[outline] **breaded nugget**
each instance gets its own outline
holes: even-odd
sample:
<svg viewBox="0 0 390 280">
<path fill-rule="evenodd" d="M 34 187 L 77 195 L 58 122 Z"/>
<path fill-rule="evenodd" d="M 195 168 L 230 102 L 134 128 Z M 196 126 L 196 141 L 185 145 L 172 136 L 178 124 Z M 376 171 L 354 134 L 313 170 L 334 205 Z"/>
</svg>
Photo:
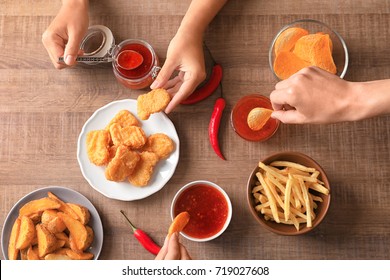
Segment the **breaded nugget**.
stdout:
<svg viewBox="0 0 390 280">
<path fill-rule="evenodd" d="M 132 173 L 129 177 L 129 181 L 132 185 L 142 187 L 147 185 L 152 176 L 154 168 L 158 161 L 158 157 L 155 153 L 146 151 L 141 153 L 140 154 L 140 160 Z"/>
<path fill-rule="evenodd" d="M 122 145 L 117 148 L 115 156 L 109 163 L 105 171 L 105 176 L 107 180 L 119 182 L 124 181 L 133 171 L 140 159 L 140 157 L 137 152 L 132 151 L 127 148 L 129 147 Z"/>
<path fill-rule="evenodd" d="M 164 89 L 155 89 L 146 94 L 140 95 L 137 99 L 137 111 L 138 117 L 142 120 L 147 120 L 150 116 L 152 114 L 164 110 L 167 106 L 171 99 L 171 98 L 168 92 Z"/>
<path fill-rule="evenodd" d="M 107 164 L 109 159 L 109 145 L 111 141 L 110 132 L 103 130 L 93 130 L 88 133 L 86 141 L 88 157 L 90 161 L 94 164 L 99 166 Z"/>
<path fill-rule="evenodd" d="M 123 128 L 120 127 L 119 124 L 115 123 L 113 124 L 112 124 L 110 128 L 110 132 L 112 139 L 114 145 L 125 145 L 131 148 L 132 149 L 139 149 L 143 147 L 146 142 L 147 138 L 143 129 L 137 126 L 127 126 Z"/>
<path fill-rule="evenodd" d="M 113 145 L 109 147 L 109 158 L 108 162 L 110 162 L 115 156 L 118 146 L 114 145 Z"/>
<path fill-rule="evenodd" d="M 130 111 L 126 110 L 122 110 L 118 112 L 106 127 L 105 129 L 107 130 L 111 129 L 110 128 L 113 123 L 116 123 L 120 125 L 120 127 L 133 126 L 139 126 L 140 124 L 138 120 Z"/>
<path fill-rule="evenodd" d="M 167 158 L 174 148 L 174 143 L 172 139 L 168 136 L 165 134 L 161 133 L 157 133 L 149 136 L 145 145 L 143 148 L 144 151 L 148 151 L 153 152 L 161 159 Z"/>
</svg>

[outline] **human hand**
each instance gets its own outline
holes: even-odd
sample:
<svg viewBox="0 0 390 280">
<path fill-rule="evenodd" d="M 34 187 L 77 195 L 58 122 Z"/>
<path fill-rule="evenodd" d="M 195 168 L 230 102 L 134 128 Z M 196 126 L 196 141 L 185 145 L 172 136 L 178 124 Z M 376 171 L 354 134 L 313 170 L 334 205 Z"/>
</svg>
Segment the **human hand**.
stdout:
<svg viewBox="0 0 390 280">
<path fill-rule="evenodd" d="M 82 54 L 80 47 L 80 43 L 86 32 L 89 24 L 88 7 L 88 0 L 64 0 L 60 11 L 43 34 L 42 37 L 42 42 L 46 49 L 55 68 L 61 69 L 75 64 L 77 55 Z M 64 56 L 65 63 L 58 63 L 58 59 L 60 56 Z"/>
<path fill-rule="evenodd" d="M 170 238 L 166 237 L 164 244 L 160 251 L 156 257 L 155 260 L 191 260 L 191 258 L 186 249 L 179 241 L 179 234 L 176 232 L 172 234 Z"/>
<path fill-rule="evenodd" d="M 270 95 L 270 99 L 274 110 L 272 117 L 279 120 L 284 123 L 298 124 L 299 123 L 331 123 L 354 120 L 358 118 L 358 113 L 350 108 L 354 106 L 355 98 L 352 88 L 354 84 L 344 80 L 317 67 L 309 67 L 303 69 L 289 78 L 276 84 L 275 89 Z"/>
<path fill-rule="evenodd" d="M 166 60 L 156 79 L 151 86 L 151 89 L 160 88 L 165 88 L 173 96 L 171 101 L 168 105 L 165 110 L 166 113 L 170 113 L 182 101 L 186 99 L 206 77 L 204 57 L 202 41 L 202 37 L 179 31 L 171 41 L 168 48 Z M 179 74 L 175 78 L 169 79 L 175 70 L 180 70 Z"/>
</svg>

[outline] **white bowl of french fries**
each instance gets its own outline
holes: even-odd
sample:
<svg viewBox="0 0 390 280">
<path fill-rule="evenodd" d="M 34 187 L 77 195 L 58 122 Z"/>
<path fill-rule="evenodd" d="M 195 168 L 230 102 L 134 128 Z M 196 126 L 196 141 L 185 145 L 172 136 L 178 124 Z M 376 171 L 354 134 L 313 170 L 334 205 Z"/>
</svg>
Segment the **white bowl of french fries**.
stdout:
<svg viewBox="0 0 390 280">
<path fill-rule="evenodd" d="M 257 221 L 268 230 L 277 234 L 286 235 L 298 235 L 306 233 L 317 227 L 323 220 L 329 208 L 331 199 L 330 188 L 330 184 L 324 171 L 318 163 L 307 155 L 297 152 L 281 152 L 270 156 L 260 161 L 249 177 L 247 185 L 247 199 L 251 212 Z"/>
</svg>

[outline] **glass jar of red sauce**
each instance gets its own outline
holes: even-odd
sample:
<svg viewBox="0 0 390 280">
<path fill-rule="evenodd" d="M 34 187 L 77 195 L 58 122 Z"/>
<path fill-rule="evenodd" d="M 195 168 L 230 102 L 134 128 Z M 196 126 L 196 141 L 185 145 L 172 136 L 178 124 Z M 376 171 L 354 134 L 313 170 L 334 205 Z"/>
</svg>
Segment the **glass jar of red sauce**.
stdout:
<svg viewBox="0 0 390 280">
<path fill-rule="evenodd" d="M 228 226 L 230 222 L 232 214 L 232 207 L 229 197 L 223 189 L 214 183 L 208 181 L 198 180 L 187 184 L 178 191 L 173 200 L 171 207 L 171 215 L 172 219 L 182 212 L 187 211 L 190 215 L 190 220 L 181 233 L 185 237 L 193 241 L 200 241 L 198 242 L 208 241 L 216 238 L 222 234 Z"/>
<path fill-rule="evenodd" d="M 246 140 L 251 141 L 265 141 L 273 136 L 279 127 L 280 121 L 272 118 L 269 119 L 262 129 L 255 131 L 250 128 L 247 123 L 247 119 L 249 112 L 253 109 L 257 107 L 272 109 L 272 105 L 268 97 L 258 94 L 252 94 L 243 97 L 237 102 L 233 109 L 231 113 L 231 124 L 235 132 L 241 137 Z"/>
<path fill-rule="evenodd" d="M 86 35 L 82 41 L 81 47 L 84 51 L 84 57 L 87 57 L 91 60 L 83 63 L 94 65 L 93 64 L 108 62 L 112 62 L 113 71 L 115 76 L 119 83 L 130 89 L 142 89 L 150 86 L 160 69 L 159 59 L 151 45 L 145 41 L 140 39 L 128 39 L 123 41 L 117 45 L 115 45 L 115 40 L 110 29 L 101 25 L 90 26 Z M 129 69 L 125 67 L 128 64 L 132 62 L 124 60 L 125 56 L 123 52 L 129 50 L 136 53 L 141 59 L 141 63 L 137 64 L 136 67 Z M 127 55 L 127 59 L 130 59 Z"/>
<path fill-rule="evenodd" d="M 115 76 L 120 83 L 126 87 L 133 89 L 141 89 L 150 86 L 154 79 L 157 75 L 159 69 L 159 60 L 156 54 L 151 45 L 146 42 L 142 40 L 136 39 L 129 39 L 122 42 L 114 48 L 112 55 L 114 59 L 112 63 L 113 69 Z M 134 51 L 138 53 L 142 56 L 143 60 L 141 64 L 137 67 L 131 70 L 127 70 L 121 67 L 121 60 L 116 58 L 120 57 L 120 53 L 127 50 Z"/>
</svg>

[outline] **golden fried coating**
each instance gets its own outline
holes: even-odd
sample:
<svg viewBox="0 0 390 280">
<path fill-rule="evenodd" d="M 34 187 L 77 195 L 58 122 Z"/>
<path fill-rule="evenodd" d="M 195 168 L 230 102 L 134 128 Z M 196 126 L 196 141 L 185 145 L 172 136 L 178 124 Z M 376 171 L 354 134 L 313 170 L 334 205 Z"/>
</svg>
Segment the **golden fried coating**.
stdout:
<svg viewBox="0 0 390 280">
<path fill-rule="evenodd" d="M 159 159 L 157 155 L 155 153 L 146 151 L 141 153 L 140 154 L 140 160 L 132 173 L 129 177 L 129 181 L 132 185 L 141 187 L 146 186 L 149 182 L 153 173 L 154 168 L 157 163 Z"/>
<path fill-rule="evenodd" d="M 115 156 L 118 146 L 114 145 L 113 145 L 109 147 L 109 161 L 108 159 L 109 163 Z"/>
<path fill-rule="evenodd" d="M 140 124 L 138 120 L 130 111 L 126 110 L 122 110 L 118 112 L 106 127 L 106 128 L 104 129 L 109 130 L 112 124 L 115 123 L 119 124 L 121 126 L 119 127 L 134 126 L 139 126 Z"/>
<path fill-rule="evenodd" d="M 152 114 L 158 112 L 160 112 L 166 108 L 171 99 L 171 98 L 168 92 L 164 89 L 155 89 L 146 94 L 140 95 L 137 99 L 137 111 L 138 117 L 142 120 L 147 120 L 150 116 Z"/>
<path fill-rule="evenodd" d="M 90 131 L 87 135 L 86 143 L 87 147 L 87 151 L 89 160 L 94 164 L 99 166 L 107 164 L 109 159 L 109 146 L 111 141 L 110 132 L 103 130 L 93 130 L 95 131 Z"/>
<path fill-rule="evenodd" d="M 117 123 L 113 123 L 110 128 L 110 132 L 112 139 L 114 145 L 125 145 L 132 149 L 139 149 L 143 147 L 145 145 L 147 138 L 142 128 L 141 128 L 137 126 L 129 126 L 122 128 Z"/>
<path fill-rule="evenodd" d="M 126 146 L 122 145 L 117 148 L 115 156 L 109 163 L 105 171 L 105 176 L 107 180 L 119 182 L 124 181 L 133 171 L 140 159 L 139 153 L 129 150 Z"/>
<path fill-rule="evenodd" d="M 168 157 L 173 150 L 174 148 L 174 143 L 172 139 L 168 136 L 166 134 L 160 133 L 156 133 L 149 136 L 145 145 L 143 148 L 144 151 L 154 152 L 159 158 L 159 159 L 163 159 Z"/>
</svg>

